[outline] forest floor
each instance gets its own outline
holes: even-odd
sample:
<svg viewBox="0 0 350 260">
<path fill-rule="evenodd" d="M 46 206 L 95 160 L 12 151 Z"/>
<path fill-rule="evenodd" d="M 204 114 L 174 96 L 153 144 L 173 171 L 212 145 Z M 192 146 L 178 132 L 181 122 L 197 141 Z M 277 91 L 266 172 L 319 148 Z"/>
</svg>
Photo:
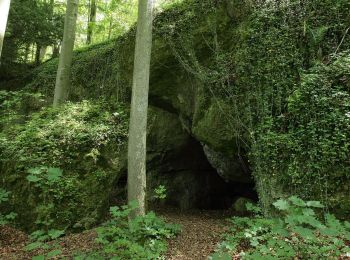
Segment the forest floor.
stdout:
<svg viewBox="0 0 350 260">
<path fill-rule="evenodd" d="M 182 212 L 177 209 L 164 209 L 156 211 L 158 215 L 163 216 L 167 222 L 181 225 L 181 233 L 176 237 L 169 241 L 169 249 L 166 255 L 166 259 L 173 260 L 197 260 L 205 259 L 213 253 L 223 234 L 228 224 L 226 219 L 228 216 L 226 212 L 213 210 L 209 211 L 201 210 L 186 211 Z M 14 259 L 18 260 L 27 259 L 31 259 L 33 255 L 41 254 L 42 252 L 36 250 L 33 252 L 29 252 L 24 249 L 25 245 L 28 244 L 28 236 L 22 232 L 9 227 L 0 227 L 0 259 Z M 70 256 L 78 252 L 88 252 L 99 247 L 95 242 L 96 234 L 95 230 L 91 230 L 80 233 L 68 235 L 60 239 L 59 243 L 63 252 L 60 258 L 65 257 L 70 258 Z"/>
<path fill-rule="evenodd" d="M 170 223 L 180 224 L 182 232 L 174 239 L 169 241 L 169 249 L 166 255 L 166 259 L 173 260 L 198 260 L 207 259 L 208 256 L 212 254 L 220 241 L 222 235 L 225 231 L 228 225 L 227 218 L 228 217 L 227 212 L 210 210 L 211 211 L 199 210 L 181 212 L 177 209 L 158 212 L 162 216 Z"/>
</svg>

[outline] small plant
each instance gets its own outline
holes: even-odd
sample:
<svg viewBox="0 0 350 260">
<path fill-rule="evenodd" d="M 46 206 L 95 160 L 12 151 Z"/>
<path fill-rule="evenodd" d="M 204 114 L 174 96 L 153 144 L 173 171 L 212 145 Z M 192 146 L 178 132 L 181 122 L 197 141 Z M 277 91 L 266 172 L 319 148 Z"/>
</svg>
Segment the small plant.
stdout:
<svg viewBox="0 0 350 260">
<path fill-rule="evenodd" d="M 166 199 L 167 196 L 166 191 L 167 191 L 165 186 L 163 185 L 159 185 L 158 187 L 154 189 L 154 198 L 159 200 L 163 200 Z"/>
<path fill-rule="evenodd" d="M 261 215 L 258 215 L 254 218 L 246 218 L 237 217 L 232 219 L 233 229 L 225 236 L 225 240 L 220 246 L 218 252 L 212 256 L 212 260 L 225 259 L 233 254 L 239 254 L 244 259 L 291 259 L 295 258 L 300 259 L 335 259 L 350 255 L 350 250 L 348 246 L 350 241 L 350 223 L 346 222 L 342 223 L 331 214 L 325 214 L 323 218 L 320 218 L 316 210 L 325 208 L 319 201 L 305 201 L 295 196 L 285 199 L 281 199 L 272 204 L 279 212 L 282 217 L 270 218 L 265 218 Z"/>
<path fill-rule="evenodd" d="M 17 215 L 16 213 L 12 212 L 9 213 L 5 215 L 1 213 L 0 214 L 0 226 L 5 225 L 14 220 Z M 9 199 L 9 195 L 11 193 L 1 188 L 0 189 L 0 204 L 1 204 L 8 201 Z"/>
<path fill-rule="evenodd" d="M 61 179 L 63 172 L 60 168 L 52 168 L 44 166 L 42 167 L 28 169 L 29 176 L 28 174 L 26 178 L 29 182 L 35 184 L 33 185 L 41 191 L 39 196 L 43 204 L 39 204 L 36 208 L 38 215 L 37 219 L 35 223 L 40 226 L 44 227 L 45 232 L 49 232 L 50 227 L 54 222 L 54 220 L 50 213 L 55 206 L 54 197 L 58 197 L 54 188 L 56 184 L 58 184 Z"/>
<path fill-rule="evenodd" d="M 65 234 L 65 230 L 58 230 L 52 229 L 48 231 L 42 230 L 38 230 L 32 233 L 30 236 L 31 243 L 30 243 L 24 248 L 28 251 L 39 250 L 46 252 L 35 256 L 31 259 L 36 260 L 40 260 L 49 259 L 56 256 L 61 255 L 62 251 L 60 244 L 54 241 Z"/>
<path fill-rule="evenodd" d="M 128 218 L 131 211 L 138 207 L 133 202 L 130 206 L 114 207 L 110 208 L 111 219 L 102 226 L 97 229 L 98 235 L 96 241 L 102 245 L 102 250 L 98 252 L 93 252 L 93 258 L 96 259 L 158 259 L 163 252 L 165 252 L 167 247 L 166 240 L 172 237 L 179 232 L 179 226 L 165 223 L 162 219 L 158 217 L 152 212 L 149 213 L 144 216 L 140 216 L 130 220 Z M 77 258 L 85 259 L 82 255 Z"/>
</svg>

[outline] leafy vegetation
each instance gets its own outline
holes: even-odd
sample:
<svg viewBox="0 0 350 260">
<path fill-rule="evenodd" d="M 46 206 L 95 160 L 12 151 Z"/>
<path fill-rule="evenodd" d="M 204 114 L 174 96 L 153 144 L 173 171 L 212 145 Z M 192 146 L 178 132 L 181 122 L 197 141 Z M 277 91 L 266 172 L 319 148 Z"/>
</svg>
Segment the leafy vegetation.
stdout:
<svg viewBox="0 0 350 260">
<path fill-rule="evenodd" d="M 17 215 L 16 213 L 12 212 L 5 215 L 1 213 L 0 214 L 0 226 L 7 224 L 14 220 Z M 10 192 L 7 191 L 1 188 L 0 191 L 0 205 L 9 200 L 8 195 L 9 197 Z"/>
<path fill-rule="evenodd" d="M 324 206 L 318 201 L 306 201 L 294 196 L 287 199 L 280 199 L 272 204 L 279 212 L 282 217 L 266 218 L 261 214 L 260 208 L 250 207 L 258 214 L 251 218 L 247 217 L 236 217 L 231 219 L 231 227 L 229 233 L 225 235 L 224 241 L 220 244 L 218 252 L 213 255 L 211 259 L 231 259 L 230 255 L 235 254 L 239 254 L 244 259 L 290 259 L 294 258 L 303 259 L 337 259 L 341 257 L 349 256 L 350 252 L 349 248 L 350 238 L 350 222 L 340 222 L 334 215 L 327 213 L 323 214 Z"/>
<path fill-rule="evenodd" d="M 166 251 L 166 240 L 172 237 L 180 231 L 179 226 L 170 224 L 166 224 L 163 220 L 159 218 L 152 212 L 147 213 L 145 216 L 139 216 L 128 221 L 128 217 L 131 211 L 135 209 L 138 206 L 131 204 L 130 206 L 114 207 L 110 208 L 111 220 L 106 223 L 97 229 L 98 235 L 97 241 L 103 245 L 103 249 L 100 253 L 104 259 L 113 257 L 119 259 L 156 259 L 160 257 L 160 255 Z"/>
<path fill-rule="evenodd" d="M 30 229 L 42 222 L 46 227 L 53 226 L 64 228 L 68 226 L 79 228 L 92 225 L 103 212 L 103 208 L 108 206 L 109 194 L 105 193 L 106 189 L 111 190 L 115 181 L 119 178 L 121 169 L 123 165 L 122 156 L 118 161 L 113 158 L 122 151 L 126 138 L 126 122 L 124 110 L 121 106 L 114 109 L 102 103 L 84 101 L 80 103 L 69 103 L 59 109 L 43 108 L 38 112 L 31 114 L 22 125 L 10 126 L 11 131 L 4 130 L 2 134 L 1 151 L 1 165 L 3 183 L 9 187 L 13 195 L 9 204 L 22 206 L 13 208 L 19 215 L 23 225 Z"/>
<path fill-rule="evenodd" d="M 273 180 L 281 184 L 282 191 L 291 194 L 298 194 L 304 198 L 312 198 L 321 200 L 327 207 L 345 218 L 349 213 L 348 194 L 342 192 L 349 181 L 349 175 L 350 165 L 348 160 L 350 135 L 349 128 L 350 119 L 349 114 L 350 105 L 349 100 L 349 84 L 350 80 L 349 73 L 350 56 L 345 53 L 335 57 L 328 65 L 317 65 L 302 75 L 300 87 L 296 88 L 288 98 L 286 111 L 277 117 L 270 117 L 258 127 L 257 134 L 258 138 L 253 147 L 252 153 L 255 158 L 255 172 L 259 188 L 265 193 L 261 195 L 263 206 L 268 209 L 272 201 L 278 197 L 278 191 L 269 191 L 270 180 L 273 175 Z"/>
</svg>

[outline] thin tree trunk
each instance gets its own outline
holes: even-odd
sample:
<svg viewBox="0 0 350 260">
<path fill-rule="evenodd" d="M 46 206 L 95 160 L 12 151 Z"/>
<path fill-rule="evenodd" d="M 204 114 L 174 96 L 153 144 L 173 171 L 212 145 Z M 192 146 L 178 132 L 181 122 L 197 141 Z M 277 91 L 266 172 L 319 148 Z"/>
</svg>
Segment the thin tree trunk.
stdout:
<svg viewBox="0 0 350 260">
<path fill-rule="evenodd" d="M 36 43 L 35 59 L 35 65 L 39 65 L 41 61 L 40 62 L 40 57 L 41 45 L 40 47 L 39 43 Z"/>
<path fill-rule="evenodd" d="M 96 11 L 97 9 L 96 4 L 96 0 L 91 0 L 90 9 L 89 19 L 88 23 L 87 38 L 87 43 L 88 45 L 91 44 L 93 35 L 93 28 L 96 21 Z"/>
<path fill-rule="evenodd" d="M 75 38 L 76 24 L 78 9 L 78 4 L 79 0 L 67 0 L 67 7 L 65 19 L 63 40 L 62 45 L 57 74 L 55 88 L 54 99 L 53 106 L 56 107 L 67 99 L 70 82 L 70 78 L 72 58 Z"/>
<path fill-rule="evenodd" d="M 35 48 L 35 44 L 32 44 L 31 53 L 31 62 L 35 61 L 34 60 Z"/>
<path fill-rule="evenodd" d="M 41 63 L 44 59 L 47 51 L 47 46 L 42 46 L 40 49 L 39 59 Z"/>
<path fill-rule="evenodd" d="M 53 48 L 52 54 L 52 58 L 56 58 L 59 57 L 59 52 L 60 48 L 59 44 L 55 44 L 51 47 Z"/>
<path fill-rule="evenodd" d="M 109 41 L 111 37 L 112 27 L 112 14 L 109 21 L 108 39 Z"/>
<path fill-rule="evenodd" d="M 149 81 L 152 38 L 153 0 L 139 0 L 138 11 L 138 19 L 134 63 L 132 94 L 128 149 L 128 199 L 129 203 L 135 200 L 138 204 L 138 208 L 130 214 L 130 218 L 137 216 L 144 215 L 146 210 L 146 203 L 145 199 L 146 195 L 146 141 L 147 119 Z"/>
<path fill-rule="evenodd" d="M 10 0 L 0 0 L 0 60 L 1 58 L 2 50 L 3 46 L 3 43 L 5 35 L 6 28 L 8 17 L 9 10 L 10 6 Z"/>
<path fill-rule="evenodd" d="M 30 50 L 30 44 L 26 44 L 25 51 L 24 59 L 24 63 L 28 63 L 28 59 Z"/>
</svg>

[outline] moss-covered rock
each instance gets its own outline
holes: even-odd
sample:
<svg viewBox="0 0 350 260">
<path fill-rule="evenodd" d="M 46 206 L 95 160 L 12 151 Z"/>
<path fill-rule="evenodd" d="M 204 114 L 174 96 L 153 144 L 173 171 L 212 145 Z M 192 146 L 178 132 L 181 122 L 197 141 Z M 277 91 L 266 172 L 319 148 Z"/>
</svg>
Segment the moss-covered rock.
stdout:
<svg viewBox="0 0 350 260">
<path fill-rule="evenodd" d="M 249 213 L 248 209 L 247 208 L 247 204 L 249 203 L 253 203 L 253 201 L 249 199 L 244 197 L 241 197 L 236 199 L 232 207 L 233 210 L 237 213 L 241 214 L 245 214 Z"/>
<path fill-rule="evenodd" d="M 69 103 L 57 109 L 49 108 L 43 108 L 40 112 L 36 112 L 31 115 L 27 122 L 1 134 L 1 149 L 0 174 L 2 186 L 11 192 L 11 210 L 18 214 L 17 221 L 25 230 L 33 230 L 41 225 L 58 228 L 88 227 L 101 220 L 109 203 L 109 197 L 125 165 L 125 153 L 124 148 L 127 135 L 126 119 L 123 108 L 112 108 L 102 103 L 84 101 L 79 103 Z M 50 169 L 60 169 L 62 173 L 58 181 L 50 180 Z M 29 176 L 34 174 L 34 178 Z"/>
</svg>

